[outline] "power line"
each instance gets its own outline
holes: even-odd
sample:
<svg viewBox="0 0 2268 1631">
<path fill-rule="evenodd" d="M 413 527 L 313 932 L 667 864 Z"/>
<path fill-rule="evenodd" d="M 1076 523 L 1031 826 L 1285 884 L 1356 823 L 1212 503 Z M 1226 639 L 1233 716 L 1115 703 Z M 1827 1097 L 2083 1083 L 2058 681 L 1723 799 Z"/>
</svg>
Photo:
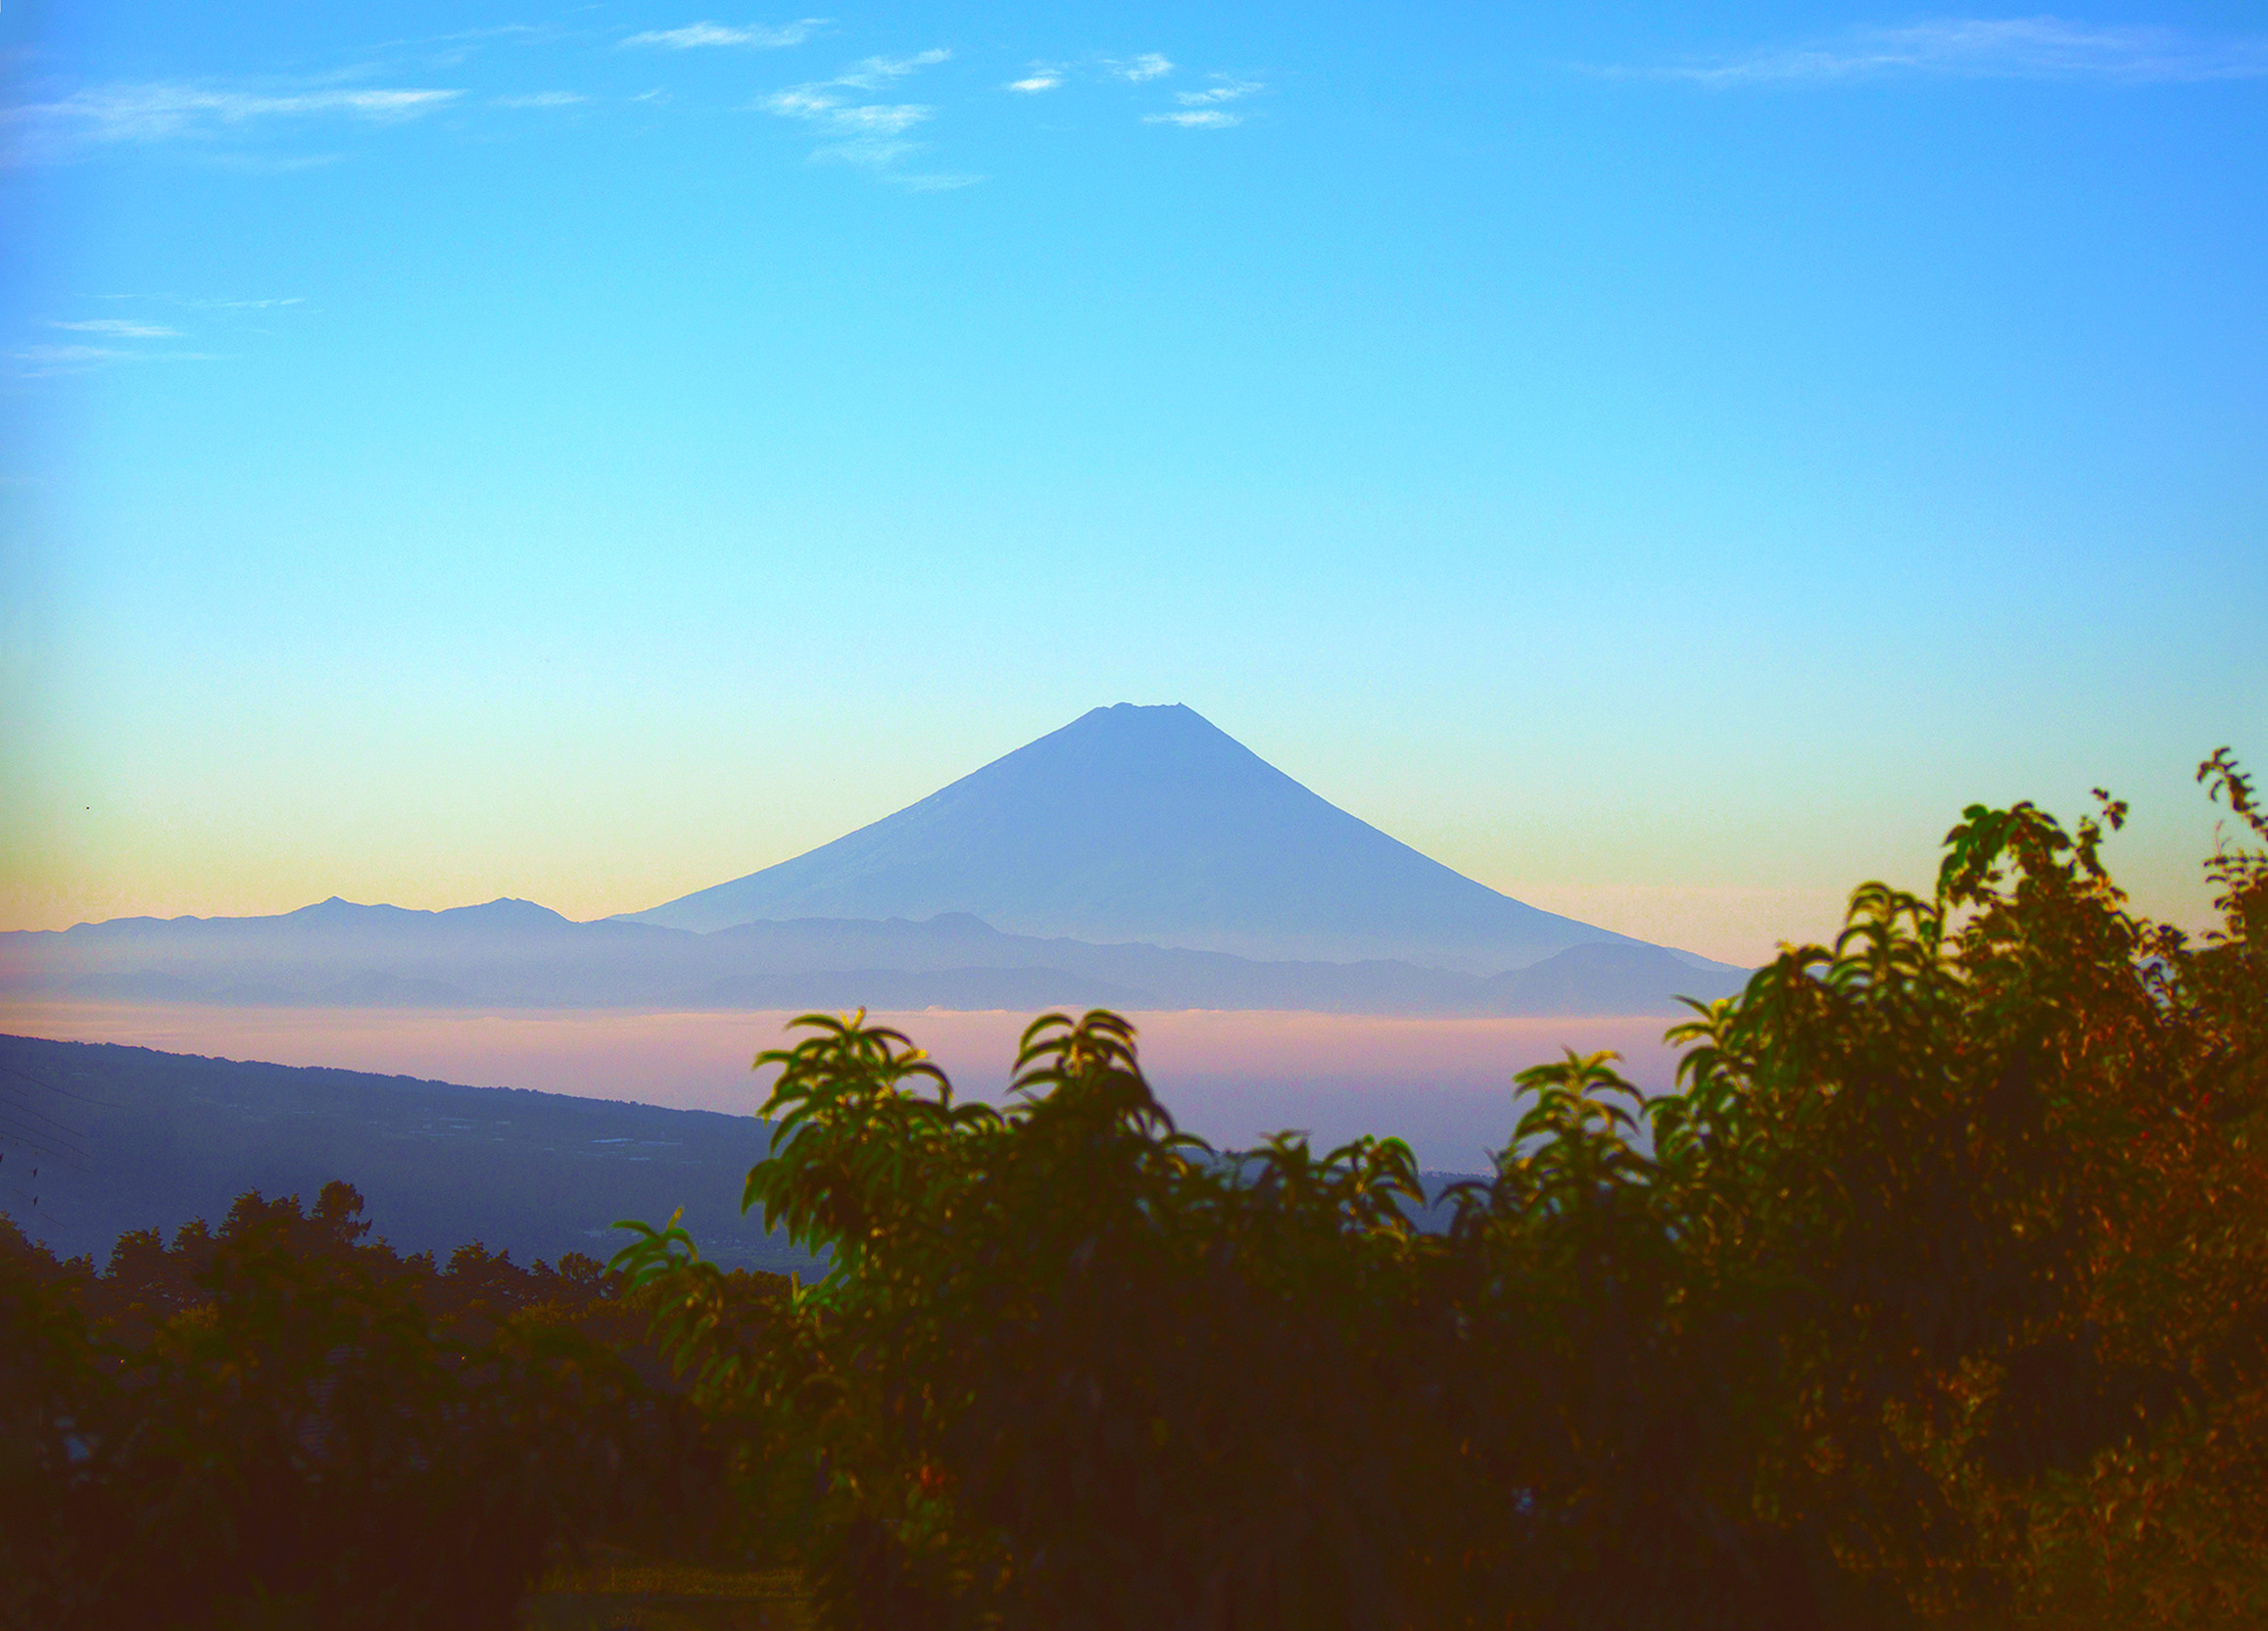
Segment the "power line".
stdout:
<svg viewBox="0 0 2268 1631">
<path fill-rule="evenodd" d="M 77 1154 L 90 1162 L 93 1158 L 81 1152 L 63 1153 L 48 1148 L 27 1134 L 0 1131 L 0 1138 L 10 1138 L 76 1171 L 82 1175 L 91 1175 L 86 1168 L 78 1165 L 72 1158 L 72 1154 Z"/>
<path fill-rule="evenodd" d="M 26 1114 L 44 1122 L 76 1138 L 84 1138 L 84 1134 L 76 1128 L 24 1103 L 18 1097 L 5 1097 L 0 1100 Z M 0 1088 L 0 1094 L 12 1093 L 12 1089 Z"/>
<path fill-rule="evenodd" d="M 53 1139 L 55 1135 L 27 1127 L 20 1121 L 16 1121 L 4 1111 L 0 1111 L 0 1122 L 9 1122 L 30 1136 Z M 77 1146 L 78 1135 L 66 1127 L 65 1132 L 72 1132 L 71 1140 L 54 1139 L 59 1142 L 70 1142 L 72 1153 L 87 1160 L 93 1160 L 91 1151 Z M 19 1108 L 10 1105 L 9 1109 Z"/>
<path fill-rule="evenodd" d="M 127 1107 L 108 1101 L 95 1099 L 35 1077 L 4 1062 L 0 1062 L 0 1071 L 4 1071 L 58 1094 L 106 1108 L 122 1109 Z"/>
<path fill-rule="evenodd" d="M 46 1212 L 39 1204 L 39 1197 L 12 1187 L 14 1193 L 20 1198 L 27 1202 L 33 1214 L 59 1228 L 63 1226 L 62 1222 Z"/>
</svg>

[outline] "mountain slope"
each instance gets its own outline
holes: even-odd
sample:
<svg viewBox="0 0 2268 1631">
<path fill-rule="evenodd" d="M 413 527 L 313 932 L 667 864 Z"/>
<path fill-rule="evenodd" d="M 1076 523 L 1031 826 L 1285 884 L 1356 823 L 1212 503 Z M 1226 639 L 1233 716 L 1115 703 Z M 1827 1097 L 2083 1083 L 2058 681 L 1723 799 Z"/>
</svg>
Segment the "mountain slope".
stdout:
<svg viewBox="0 0 2268 1631">
<path fill-rule="evenodd" d="M 0 1211 L 61 1254 L 91 1253 L 100 1266 L 121 1231 L 153 1227 L 168 1235 L 194 1217 L 217 1224 L 235 1195 L 250 1188 L 313 1198 L 322 1183 L 341 1177 L 362 1190 L 379 1232 L 402 1250 L 439 1253 L 473 1239 L 527 1260 L 577 1251 L 604 1259 L 628 1237 L 610 1227 L 616 1218 L 665 1219 L 680 1206 L 706 1255 L 730 1266 L 811 1271 L 813 1259 L 737 1208 L 746 1172 L 766 1150 L 767 1126 L 751 1117 L 365 1074 L 168 1054 L 141 1048 L 0 1035 L 0 1071 L 16 1120 L 42 1135 L 0 1138 Z"/>
<path fill-rule="evenodd" d="M 1323 799 L 1185 707 L 1122 704 L 1093 711 L 893 815 L 791 860 L 618 920 L 706 933 L 759 920 L 925 918 L 967 912 L 1007 933 L 1105 942 L 1143 941 L 1274 960 L 1399 960 L 1490 974 L 1533 963 L 1575 943 L 1629 942 L 1624 936 L 1528 906 L 1466 878 Z"/>
</svg>

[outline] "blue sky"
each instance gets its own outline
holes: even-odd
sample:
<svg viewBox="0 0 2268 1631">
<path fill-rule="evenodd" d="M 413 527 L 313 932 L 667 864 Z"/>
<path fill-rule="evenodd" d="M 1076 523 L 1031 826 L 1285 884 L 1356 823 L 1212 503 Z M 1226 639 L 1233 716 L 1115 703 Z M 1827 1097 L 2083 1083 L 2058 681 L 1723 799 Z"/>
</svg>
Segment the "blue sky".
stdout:
<svg viewBox="0 0 2268 1631">
<path fill-rule="evenodd" d="M 430 906 L 523 894 L 580 916 L 646 906 L 823 842 L 1104 701 L 1185 701 L 1325 796 L 1521 899 L 1731 958 L 1823 929 L 1859 877 L 1917 882 L 1961 803 L 2031 796 L 2075 814 L 2099 782 L 2137 803 L 2118 860 L 2149 908 L 2194 917 L 2212 818 L 2188 776 L 2221 743 L 2268 763 L 2268 23 L 2257 7 L 2165 6 L 2051 17 L 1825 8 L 893 8 L 801 17 L 693 6 L 66 7 L 6 5 L 0 286 L 0 927 L 49 927 L 124 913 L 276 911 L 332 893 Z"/>
</svg>

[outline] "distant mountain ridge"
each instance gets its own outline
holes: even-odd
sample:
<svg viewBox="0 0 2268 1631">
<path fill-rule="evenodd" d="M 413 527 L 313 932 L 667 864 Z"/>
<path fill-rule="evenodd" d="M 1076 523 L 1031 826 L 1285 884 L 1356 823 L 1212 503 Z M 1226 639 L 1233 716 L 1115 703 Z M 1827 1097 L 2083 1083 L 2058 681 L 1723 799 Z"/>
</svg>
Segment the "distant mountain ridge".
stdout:
<svg viewBox="0 0 2268 1631">
<path fill-rule="evenodd" d="M 892 816 L 782 864 L 640 913 L 580 924 L 525 899 L 429 912 L 331 899 L 268 918 L 120 919 L 60 932 L 0 934 L 0 991 L 93 1000 L 386 1007 L 965 1008 L 1275 1008 L 1384 1014 L 1655 1013 L 1675 1011 L 1675 997 L 1726 995 L 1742 972 L 1534 908 L 1469 880 L 1320 798 L 1183 706 L 1099 708 Z"/>
<path fill-rule="evenodd" d="M 790 860 L 621 919 L 704 933 L 753 921 L 813 918 L 924 920 L 965 912 L 1006 933 L 1112 943 L 1137 941 L 1263 959 L 1342 962 L 1392 959 L 1487 975 L 1521 966 L 1581 942 L 1643 942 L 1521 903 L 1457 873 L 1323 799 L 1183 705 L 1118 705 L 1098 708 L 886 818 Z"/>
<path fill-rule="evenodd" d="M 589 923 L 472 907 L 428 914 L 332 901 L 324 909 L 250 919 L 122 919 L 62 931 L 0 935 L 0 993 L 71 999 L 263 1006 L 751 1009 L 1039 1009 L 1052 1006 L 1111 1006 L 1129 1009 L 1240 1008 L 1392 1014 L 1649 1013 L 1673 1011 L 1675 995 L 1725 995 L 1742 978 L 1638 942 L 1590 942 L 1523 968 L 1488 977 L 1384 959 L 1353 963 L 1257 961 L 1219 952 L 1006 935 L 964 913 L 924 921 L 809 920 L 751 923 L 704 935 L 610 920 Z"/>
</svg>

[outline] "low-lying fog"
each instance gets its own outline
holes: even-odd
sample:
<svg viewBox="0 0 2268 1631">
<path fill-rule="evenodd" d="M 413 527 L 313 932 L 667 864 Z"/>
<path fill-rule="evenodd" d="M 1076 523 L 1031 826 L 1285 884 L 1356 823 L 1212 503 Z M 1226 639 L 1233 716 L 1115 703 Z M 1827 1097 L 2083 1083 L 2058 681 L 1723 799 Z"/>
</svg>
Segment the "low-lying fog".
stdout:
<svg viewBox="0 0 2268 1631">
<path fill-rule="evenodd" d="M 1285 1127 L 1307 1129 L 1321 1147 L 1372 1132 L 1404 1137 L 1428 1171 L 1479 1172 L 1513 1128 L 1512 1073 L 1569 1049 L 1619 1049 L 1627 1076 L 1651 1093 L 1672 1085 L 1675 1054 L 1662 1043 L 1663 1017 L 1377 1018 L 1280 1011 L 1186 1011 L 1134 1014 L 1145 1071 L 1181 1124 L 1218 1145 L 1245 1145 Z M 248 1008 L 21 1001 L 0 1004 L 0 1031 L 19 1034 L 140 1045 L 167 1051 L 412 1076 L 468 1084 L 511 1086 L 697 1109 L 753 1113 L 765 1089 L 748 1068 L 756 1051 L 779 1044 L 789 1014 Z M 961 1092 L 998 1101 L 1027 1013 L 932 1011 L 879 1015 L 934 1053 Z"/>
</svg>

